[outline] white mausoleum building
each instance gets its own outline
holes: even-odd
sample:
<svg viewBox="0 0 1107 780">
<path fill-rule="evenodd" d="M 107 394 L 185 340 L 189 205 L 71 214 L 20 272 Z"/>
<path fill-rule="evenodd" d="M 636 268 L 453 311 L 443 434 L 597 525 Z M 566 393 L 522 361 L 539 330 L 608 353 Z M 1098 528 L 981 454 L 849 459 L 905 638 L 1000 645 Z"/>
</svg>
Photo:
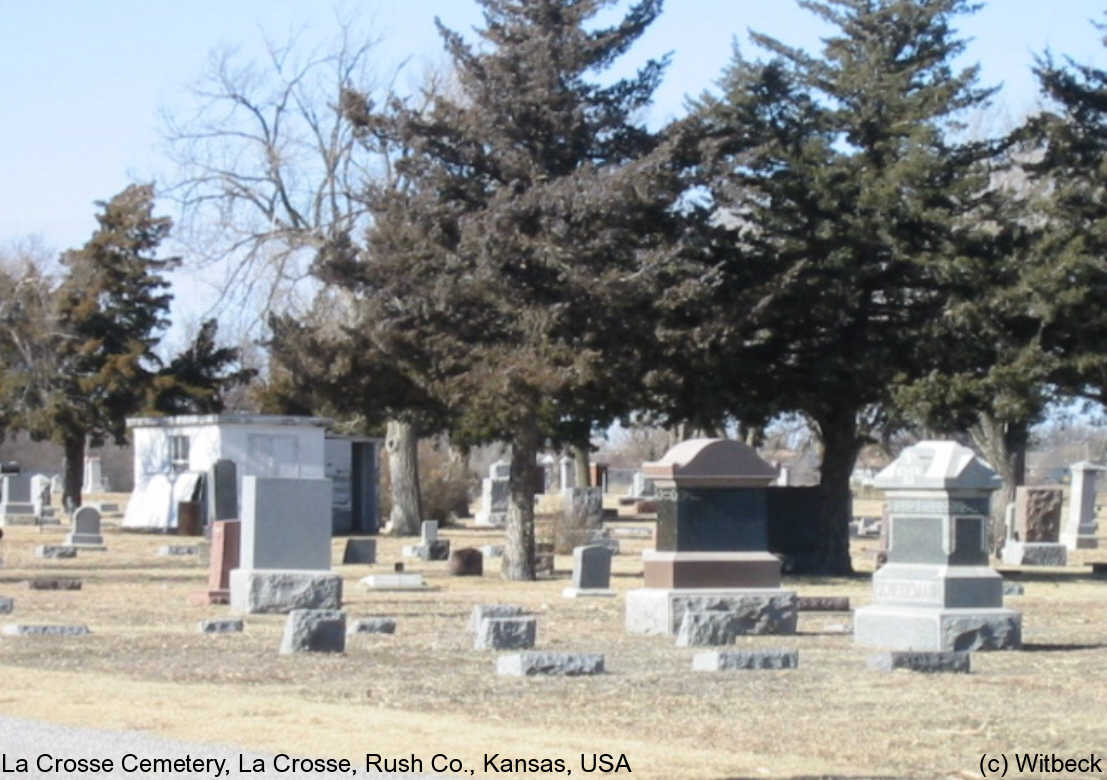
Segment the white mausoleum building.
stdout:
<svg viewBox="0 0 1107 780">
<path fill-rule="evenodd" d="M 221 414 L 128 418 L 134 450 L 134 487 L 122 524 L 125 529 L 170 530 L 177 528 L 179 502 L 208 502 L 212 467 L 221 459 L 234 462 L 239 507 L 244 476 L 333 479 L 335 532 L 375 532 L 377 523 L 377 439 L 330 436 L 325 431 L 331 421 L 326 418 L 244 414 Z"/>
</svg>

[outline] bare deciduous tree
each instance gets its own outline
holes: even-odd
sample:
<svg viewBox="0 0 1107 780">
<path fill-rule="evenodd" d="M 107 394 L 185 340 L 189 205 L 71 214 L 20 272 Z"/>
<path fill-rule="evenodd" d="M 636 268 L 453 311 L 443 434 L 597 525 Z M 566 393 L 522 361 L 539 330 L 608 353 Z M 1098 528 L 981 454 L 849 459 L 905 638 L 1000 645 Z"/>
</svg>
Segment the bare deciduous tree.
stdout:
<svg viewBox="0 0 1107 780">
<path fill-rule="evenodd" d="M 271 313 L 305 312 L 320 285 L 309 273 L 318 249 L 338 237 L 355 242 L 361 239 L 368 222 L 364 193 L 368 182 L 394 176 L 386 154 L 363 135 L 359 136 L 343 114 L 344 93 L 379 97 L 387 88 L 373 55 L 379 38 L 363 33 L 365 25 L 352 18 L 338 18 L 336 36 L 326 44 L 308 48 L 303 31 L 280 44 L 266 38 L 264 61 L 252 63 L 234 49 L 213 50 L 207 69 L 193 88 L 195 112 L 186 117 L 163 111 L 164 138 L 179 175 L 169 192 L 181 208 L 182 239 L 211 279 L 214 267 L 221 270 L 212 280 L 218 294 L 213 308 L 225 316 L 238 312 L 239 331 L 256 332 Z M 417 461 L 403 458 L 392 466 L 393 524 L 404 533 L 418 528 L 420 517 Z M 389 446 L 397 435 L 396 452 L 415 452 L 415 430 L 408 424 L 389 425 Z"/>
<path fill-rule="evenodd" d="M 246 61 L 236 49 L 214 49 L 205 72 L 191 90 L 196 110 L 186 118 L 163 110 L 163 135 L 178 176 L 166 193 L 180 205 L 182 231 L 177 235 L 206 269 L 218 264 L 223 273 L 212 282 L 220 293 L 216 306 L 248 312 L 250 328 L 262 323 L 269 311 L 293 309 L 311 295 L 308 267 L 317 249 L 330 237 L 342 234 L 356 238 L 364 226 L 366 209 L 360 195 L 367 179 L 379 173 L 378 160 L 361 146 L 342 114 L 339 96 L 350 87 L 374 95 L 381 89 L 371 57 L 377 40 L 359 35 L 355 22 L 339 19 L 337 37 L 327 45 L 309 49 L 303 42 L 303 31 L 280 45 L 266 38 L 264 62 Z"/>
</svg>

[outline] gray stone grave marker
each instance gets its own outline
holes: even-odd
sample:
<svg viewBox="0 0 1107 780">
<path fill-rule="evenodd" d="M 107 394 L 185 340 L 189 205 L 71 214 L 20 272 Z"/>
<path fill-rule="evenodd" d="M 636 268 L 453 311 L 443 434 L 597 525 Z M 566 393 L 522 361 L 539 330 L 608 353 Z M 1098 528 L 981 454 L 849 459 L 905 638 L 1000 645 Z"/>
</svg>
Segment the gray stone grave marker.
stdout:
<svg viewBox="0 0 1107 780">
<path fill-rule="evenodd" d="M 1081 461 L 1070 466 L 1071 475 L 1069 509 L 1063 523 L 1060 540 L 1069 550 L 1082 549 L 1094 549 L 1098 547 L 1096 512 L 1096 497 L 1098 489 L 1098 483 L 1107 467 L 1086 461 Z"/>
<path fill-rule="evenodd" d="M 477 513 L 475 520 L 476 525 L 486 527 L 501 527 L 505 525 L 508 506 L 509 492 L 510 463 L 503 461 L 498 461 L 490 465 L 489 476 L 482 480 L 481 503 L 481 509 Z"/>
<path fill-rule="evenodd" d="M 249 475 L 243 478 L 243 496 L 240 535 L 239 568 L 232 570 L 229 579 L 231 608 L 238 612 L 288 612 L 295 609 L 338 609 L 341 604 L 342 579 L 331 571 L 331 480 L 314 479 L 265 478 Z"/>
<path fill-rule="evenodd" d="M 586 596 L 613 596 L 614 592 L 610 588 L 611 563 L 612 555 L 610 549 L 603 545 L 577 546 L 573 551 L 573 586 L 563 590 L 563 596 L 572 598 Z"/>
<path fill-rule="evenodd" d="M 889 503 L 889 561 L 873 575 L 874 603 L 855 611 L 854 634 L 857 644 L 903 651 L 937 651 L 1017 648 L 1021 642 L 1021 614 L 1003 607 L 1002 577 L 988 566 L 989 495 L 1001 484 L 998 476 L 969 449 L 951 441 L 923 441 L 907 449 L 874 479 L 874 486 L 884 489 Z"/>
<path fill-rule="evenodd" d="M 99 511 L 95 506 L 85 505 L 80 507 L 74 512 L 72 532 L 66 536 L 65 544 L 84 550 L 105 550 L 101 529 L 101 516 Z"/>
<path fill-rule="evenodd" d="M 0 520 L 0 524 L 10 525 L 34 524 L 36 515 L 31 486 L 31 474 L 7 474 L 0 477 Z"/>
</svg>

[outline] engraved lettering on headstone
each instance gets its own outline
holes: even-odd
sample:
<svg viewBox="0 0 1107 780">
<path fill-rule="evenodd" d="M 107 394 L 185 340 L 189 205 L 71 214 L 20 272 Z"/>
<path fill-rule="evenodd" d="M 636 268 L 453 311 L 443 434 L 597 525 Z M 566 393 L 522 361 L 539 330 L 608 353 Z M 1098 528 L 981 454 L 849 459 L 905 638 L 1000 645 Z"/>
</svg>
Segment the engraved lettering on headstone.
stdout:
<svg viewBox="0 0 1107 780">
<path fill-rule="evenodd" d="M 877 602 L 886 601 L 903 601 L 936 602 L 940 601 L 940 590 L 939 583 L 935 582 L 908 580 L 885 580 L 874 582 L 874 597 Z"/>
</svg>

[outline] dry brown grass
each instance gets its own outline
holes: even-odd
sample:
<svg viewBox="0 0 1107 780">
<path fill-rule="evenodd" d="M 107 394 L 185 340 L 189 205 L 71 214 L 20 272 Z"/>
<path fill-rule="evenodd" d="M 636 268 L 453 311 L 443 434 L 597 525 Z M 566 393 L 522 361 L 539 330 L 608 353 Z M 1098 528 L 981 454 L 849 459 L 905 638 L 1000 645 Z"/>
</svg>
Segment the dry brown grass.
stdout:
<svg viewBox="0 0 1107 780">
<path fill-rule="evenodd" d="M 227 607 L 190 605 L 189 595 L 205 587 L 206 560 L 156 558 L 155 550 L 176 538 L 126 533 L 107 527 L 107 553 L 82 552 L 76 560 L 47 561 L 32 556 L 35 544 L 61 542 L 62 531 L 7 527 L 0 593 L 15 597 L 15 611 L 0 622 L 86 623 L 93 634 L 69 639 L 2 639 L 0 649 L 5 685 L 0 697 L 5 713 L 72 724 L 150 730 L 167 736 L 318 756 L 351 756 L 361 764 L 366 753 L 458 756 L 481 777 L 482 754 L 563 758 L 578 767 L 578 753 L 625 753 L 637 778 L 787 777 L 809 775 L 974 776 L 981 752 L 1035 751 L 1072 755 L 1107 752 L 1107 607 L 1107 585 L 1079 567 L 1021 575 L 1027 594 L 1008 602 L 1023 611 L 1026 651 L 974 654 L 972 676 L 881 675 L 865 668 L 866 654 L 835 628 L 849 623 L 849 615 L 803 613 L 796 637 L 747 637 L 742 646 L 799 648 L 799 670 L 700 675 L 689 672 L 693 651 L 675 648 L 670 638 L 628 636 L 623 628 L 623 592 L 641 585 L 639 552 L 646 542 L 622 540 L 624 554 L 615 558 L 615 600 L 563 600 L 571 560 L 557 557 L 558 579 L 530 583 L 506 583 L 492 570 L 481 578 L 449 578 L 443 562 L 418 565 L 435 592 L 368 594 L 356 582 L 370 571 L 389 571 L 404 540 L 381 538 L 378 566 L 336 566 L 344 578 L 347 616 L 394 615 L 399 622 L 396 635 L 352 637 L 344 656 L 278 656 L 283 616 L 249 616 L 243 635 L 204 636 L 196 632 L 197 620 L 229 614 Z M 465 628 L 472 605 L 489 602 L 521 603 L 539 615 L 539 649 L 604 652 L 609 673 L 586 679 L 508 679 L 493 674 L 493 653 L 473 651 Z M 855 607 L 871 600 L 868 578 L 792 578 L 785 583 L 805 595 L 849 595 Z M 22 580 L 47 573 L 83 578 L 84 589 L 76 592 L 29 591 Z M 445 530 L 455 547 L 496 542 L 493 531 Z M 855 543 L 855 562 L 867 566 L 873 542 Z M 334 540 L 335 560 L 341 560 L 342 539 Z"/>
</svg>

